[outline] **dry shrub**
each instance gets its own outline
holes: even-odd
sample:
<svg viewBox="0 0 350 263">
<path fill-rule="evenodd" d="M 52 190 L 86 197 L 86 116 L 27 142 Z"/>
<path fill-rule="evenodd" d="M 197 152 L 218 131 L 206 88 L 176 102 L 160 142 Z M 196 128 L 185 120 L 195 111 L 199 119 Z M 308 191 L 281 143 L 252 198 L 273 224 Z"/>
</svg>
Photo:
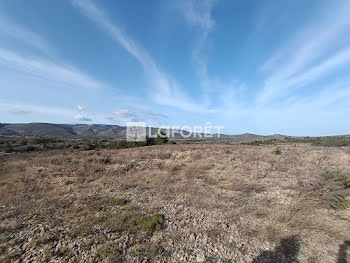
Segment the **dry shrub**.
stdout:
<svg viewBox="0 0 350 263">
<path fill-rule="evenodd" d="M 348 198 L 350 195 L 350 173 L 345 173 L 337 171 L 332 172 L 327 172 L 321 175 L 324 179 L 324 183 L 328 191 L 325 197 L 330 208 L 337 210 L 343 210 L 349 207 L 349 202 Z"/>
<path fill-rule="evenodd" d="M 215 185 L 219 182 L 218 181 L 217 177 L 212 176 L 214 175 L 205 174 L 203 177 L 204 182 L 210 185 Z"/>
<path fill-rule="evenodd" d="M 157 159 L 163 160 L 170 159 L 171 157 L 171 152 L 165 152 L 161 151 L 163 152 L 159 152 L 156 157 L 157 157 Z"/>
<path fill-rule="evenodd" d="M 202 157 L 202 156 L 201 152 L 197 151 L 196 151 L 191 155 L 191 159 L 196 161 L 201 159 Z"/>
<path fill-rule="evenodd" d="M 307 228 L 313 228 L 318 226 L 317 224 L 318 220 L 315 220 L 317 216 L 314 212 L 324 207 L 324 196 L 326 192 L 324 189 L 315 190 L 313 191 L 302 191 L 299 195 L 291 204 L 288 208 L 284 210 L 284 213 L 280 213 L 277 218 L 277 221 L 282 222 L 292 228 L 300 228 L 298 229 Z"/>
<path fill-rule="evenodd" d="M 170 163 L 172 164 L 168 165 L 167 170 L 169 173 L 174 174 L 178 173 L 180 170 L 181 172 L 181 170 L 184 165 L 183 163 Z"/>
<path fill-rule="evenodd" d="M 240 230 L 243 235 L 252 236 L 258 236 L 260 239 L 275 243 L 285 236 L 289 235 L 300 234 L 306 231 L 310 232 L 317 231 L 322 231 L 329 232 L 330 230 L 326 222 L 320 218 L 320 212 L 325 206 L 324 196 L 327 191 L 323 188 L 314 189 L 310 188 L 300 189 L 299 194 L 288 204 L 283 204 L 276 202 L 276 200 L 265 199 L 259 200 L 256 202 L 248 197 L 235 201 L 239 206 L 236 210 L 237 215 L 243 216 L 242 224 Z"/>
<path fill-rule="evenodd" d="M 159 189 L 159 188 L 163 189 L 168 187 L 167 186 L 171 183 L 172 179 L 170 174 L 166 172 L 158 172 L 156 173 L 155 173 L 150 176 L 152 181 L 152 185 L 157 188 Z"/>
<path fill-rule="evenodd" d="M 186 177 L 197 177 L 203 175 L 203 174 L 205 171 L 210 169 L 211 167 L 210 165 L 205 163 L 199 162 L 195 163 L 190 164 L 183 169 L 183 171 Z"/>
<path fill-rule="evenodd" d="M 58 156 L 60 157 L 53 157 L 51 160 L 51 164 L 60 166 L 64 164 L 65 162 L 65 158 L 62 156 Z"/>
<path fill-rule="evenodd" d="M 266 191 L 266 187 L 260 184 L 247 182 L 245 181 L 240 180 L 236 180 L 234 184 L 230 187 L 233 191 L 237 191 L 243 193 L 243 194 L 248 196 L 257 193 L 261 193 Z"/>
<path fill-rule="evenodd" d="M 102 158 L 100 157 L 95 159 L 91 159 L 92 162 L 99 164 L 105 165 L 109 164 L 113 164 L 112 160 L 110 156 L 107 156 L 103 157 Z"/>
</svg>

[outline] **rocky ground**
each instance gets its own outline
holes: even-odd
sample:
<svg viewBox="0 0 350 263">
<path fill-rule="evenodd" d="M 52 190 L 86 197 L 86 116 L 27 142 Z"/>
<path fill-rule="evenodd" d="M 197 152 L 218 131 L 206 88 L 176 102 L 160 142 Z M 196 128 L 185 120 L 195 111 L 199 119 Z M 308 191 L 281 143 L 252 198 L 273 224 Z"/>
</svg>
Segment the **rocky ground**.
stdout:
<svg viewBox="0 0 350 263">
<path fill-rule="evenodd" d="M 0 262 L 349 262 L 350 241 L 350 211 L 348 207 L 350 182 L 350 148 L 314 147 L 304 145 L 275 147 L 269 146 L 215 145 L 165 145 L 119 150 L 84 151 L 80 150 L 37 153 L 6 154 L 0 157 Z"/>
</svg>

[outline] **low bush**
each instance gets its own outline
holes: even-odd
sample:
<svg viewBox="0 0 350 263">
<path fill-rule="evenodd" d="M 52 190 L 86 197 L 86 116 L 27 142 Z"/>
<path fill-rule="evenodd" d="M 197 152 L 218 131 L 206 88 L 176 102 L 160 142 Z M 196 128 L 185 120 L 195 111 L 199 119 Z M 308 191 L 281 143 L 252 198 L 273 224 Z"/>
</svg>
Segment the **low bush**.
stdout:
<svg viewBox="0 0 350 263">
<path fill-rule="evenodd" d="M 96 149 L 94 148 L 96 147 L 92 144 L 89 144 L 89 143 L 85 145 L 83 149 L 83 150 L 87 151 Z"/>
<path fill-rule="evenodd" d="M 36 147 L 32 146 L 29 146 L 25 147 L 24 151 L 27 152 L 31 152 L 36 150 Z"/>
<path fill-rule="evenodd" d="M 149 232 L 153 232 L 157 230 L 160 230 L 165 220 L 164 216 L 160 214 L 157 213 L 153 214 L 149 214 L 143 215 L 139 213 L 135 212 L 129 212 L 113 222 L 113 218 L 111 222 L 110 222 L 113 229 L 113 230 L 117 231 L 121 231 L 136 232 L 140 230 L 142 231 Z"/>
<path fill-rule="evenodd" d="M 167 137 L 165 132 L 164 131 L 160 131 L 160 134 L 158 134 L 156 139 L 155 140 L 155 144 L 159 145 L 163 144 L 167 144 L 168 140 L 168 137 Z"/>
<path fill-rule="evenodd" d="M 344 188 L 350 188 L 350 175 L 348 174 L 337 171 L 332 171 L 334 172 L 327 172 L 322 175 L 326 180 L 332 180 L 342 183 Z"/>
<path fill-rule="evenodd" d="M 43 144 L 54 143 L 63 142 L 62 140 L 51 138 L 34 138 L 33 140 L 32 138 L 32 143 L 35 144 Z"/>
<path fill-rule="evenodd" d="M 282 151 L 278 148 L 276 149 L 272 152 L 276 155 L 281 155 L 282 153 Z"/>
<path fill-rule="evenodd" d="M 332 171 L 334 172 L 327 172 L 321 175 L 326 181 L 326 186 L 328 189 L 328 191 L 325 197 L 330 207 L 336 210 L 341 209 L 345 209 L 349 206 L 349 202 L 347 199 L 348 196 L 350 196 L 350 174 L 337 171 Z"/>
</svg>

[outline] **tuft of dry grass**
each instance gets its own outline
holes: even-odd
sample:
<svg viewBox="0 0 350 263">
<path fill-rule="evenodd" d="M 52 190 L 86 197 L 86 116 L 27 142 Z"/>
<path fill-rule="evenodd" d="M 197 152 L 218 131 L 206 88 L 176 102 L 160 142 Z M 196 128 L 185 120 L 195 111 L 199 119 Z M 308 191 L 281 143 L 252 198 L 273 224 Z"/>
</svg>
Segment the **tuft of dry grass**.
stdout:
<svg viewBox="0 0 350 263">
<path fill-rule="evenodd" d="M 183 172 L 186 177 L 194 178 L 202 176 L 205 172 L 206 171 L 210 169 L 212 167 L 208 164 L 203 162 L 195 162 L 197 163 L 192 163 L 187 166 L 184 169 L 183 167 Z"/>
</svg>

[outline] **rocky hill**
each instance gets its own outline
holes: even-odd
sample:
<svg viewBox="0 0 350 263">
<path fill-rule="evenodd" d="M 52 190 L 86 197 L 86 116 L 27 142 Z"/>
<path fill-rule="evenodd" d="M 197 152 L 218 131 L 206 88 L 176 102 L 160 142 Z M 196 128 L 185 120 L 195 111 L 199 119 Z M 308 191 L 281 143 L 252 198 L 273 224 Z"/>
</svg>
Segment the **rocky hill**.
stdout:
<svg viewBox="0 0 350 263">
<path fill-rule="evenodd" d="M 117 138 L 125 138 L 126 134 L 126 127 L 122 126 L 114 125 L 94 124 L 90 125 L 86 124 L 62 124 L 40 123 L 20 123 L 12 124 L 4 123 L 0 125 L 0 135 L 21 136 L 47 137 L 52 138 L 71 138 L 69 139 L 78 138 L 85 139 L 104 138 L 108 139 Z M 246 141 L 261 140 L 284 137 L 283 135 L 272 135 L 266 136 L 247 133 L 239 135 L 232 135 L 220 134 L 220 138 L 217 133 L 213 135 L 212 139 L 220 139 L 231 140 L 239 142 Z M 182 138 L 180 131 L 176 131 L 172 137 L 172 131 L 169 137 Z M 159 128 L 151 128 L 151 133 L 156 134 Z M 183 134 L 187 135 L 188 131 L 182 131 Z M 193 136 L 185 138 L 189 139 L 195 139 Z"/>
</svg>

